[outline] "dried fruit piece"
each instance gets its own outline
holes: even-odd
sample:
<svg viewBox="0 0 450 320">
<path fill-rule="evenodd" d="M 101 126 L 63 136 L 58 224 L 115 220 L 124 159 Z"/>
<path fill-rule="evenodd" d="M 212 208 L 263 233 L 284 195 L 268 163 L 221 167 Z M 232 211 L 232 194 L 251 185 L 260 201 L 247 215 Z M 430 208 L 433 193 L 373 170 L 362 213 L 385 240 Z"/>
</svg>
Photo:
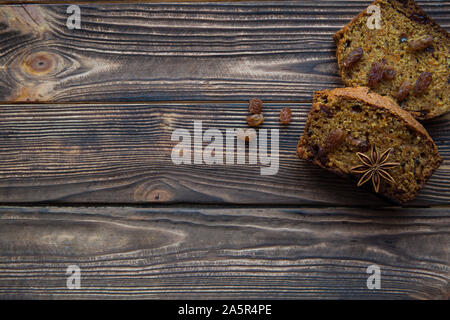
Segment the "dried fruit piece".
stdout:
<svg viewBox="0 0 450 320">
<path fill-rule="evenodd" d="M 351 67 L 352 66 L 361 59 L 364 53 L 362 48 L 360 47 L 358 47 L 350 52 L 343 60 L 343 66 L 347 68 Z"/>
<path fill-rule="evenodd" d="M 240 128 L 236 130 L 236 138 L 242 141 L 249 142 L 255 140 L 257 137 L 256 133 L 254 129 L 242 129 Z"/>
<path fill-rule="evenodd" d="M 403 82 L 399 89 L 396 97 L 399 102 L 403 101 L 408 95 L 411 90 L 412 90 L 413 86 L 412 82 L 408 81 L 404 81 L 406 82 Z"/>
<path fill-rule="evenodd" d="M 415 84 L 414 91 L 415 94 L 418 95 L 422 95 L 431 83 L 432 79 L 432 73 L 426 72 L 422 72 L 424 73 L 421 73 Z"/>
<path fill-rule="evenodd" d="M 395 77 L 396 73 L 395 69 L 391 66 L 390 67 L 389 65 L 384 67 L 383 75 L 383 79 L 386 80 L 391 80 Z"/>
<path fill-rule="evenodd" d="M 252 114 L 257 114 L 262 113 L 263 102 L 258 98 L 252 98 L 249 102 L 249 112 Z"/>
<path fill-rule="evenodd" d="M 384 67 L 385 65 L 383 61 L 378 61 L 373 63 L 371 69 L 369 73 L 369 87 L 371 88 L 375 88 L 379 83 L 382 80 L 384 72 Z"/>
<path fill-rule="evenodd" d="M 348 136 L 351 143 L 354 146 L 361 152 L 366 152 L 369 150 L 370 146 L 368 140 L 362 140 L 358 138 L 353 138 L 352 136 Z"/>
<path fill-rule="evenodd" d="M 328 152 L 330 152 L 336 150 L 341 145 L 345 138 L 346 138 L 347 134 L 346 132 L 340 129 L 333 129 L 328 135 L 325 140 L 324 147 L 324 149 Z"/>
<path fill-rule="evenodd" d="M 317 158 L 323 165 L 327 165 L 326 164 L 328 160 L 328 152 L 322 147 L 320 147 L 317 154 Z"/>
<path fill-rule="evenodd" d="M 380 189 L 380 183 L 383 179 L 386 180 L 392 184 L 395 184 L 395 180 L 388 172 L 388 170 L 400 165 L 400 163 L 396 162 L 388 162 L 390 154 L 394 148 L 392 147 L 387 149 L 380 155 L 375 145 L 372 145 L 372 149 L 369 155 L 361 153 L 357 153 L 357 155 L 360 160 L 362 164 L 351 168 L 351 172 L 356 173 L 362 174 L 357 186 L 360 186 L 372 179 L 375 192 L 378 193 Z"/>
<path fill-rule="evenodd" d="M 282 124 L 286 124 L 286 125 L 290 123 L 292 118 L 292 113 L 290 108 L 288 107 L 284 107 L 280 112 L 280 121 Z"/>
<path fill-rule="evenodd" d="M 247 116 L 246 120 L 249 126 L 253 127 L 257 127 L 258 126 L 264 122 L 264 118 L 262 114 L 255 114 Z"/>
<path fill-rule="evenodd" d="M 432 45 L 433 43 L 433 37 L 429 35 L 426 35 L 419 38 L 415 39 L 409 41 L 409 48 L 414 51 L 419 51 L 424 49 Z"/>
</svg>

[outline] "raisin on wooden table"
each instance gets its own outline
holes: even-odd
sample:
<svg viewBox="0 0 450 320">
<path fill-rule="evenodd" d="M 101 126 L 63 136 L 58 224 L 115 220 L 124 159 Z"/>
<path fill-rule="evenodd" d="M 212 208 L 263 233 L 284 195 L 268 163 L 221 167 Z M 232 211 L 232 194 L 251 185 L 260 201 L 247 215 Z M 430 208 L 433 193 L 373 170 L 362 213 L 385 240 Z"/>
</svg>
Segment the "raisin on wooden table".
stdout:
<svg viewBox="0 0 450 320">
<path fill-rule="evenodd" d="M 247 116 L 246 120 L 249 126 L 253 127 L 257 127 L 258 126 L 264 122 L 264 118 L 262 114 L 255 114 Z"/>
<path fill-rule="evenodd" d="M 347 68 L 349 68 L 352 66 L 361 59 L 364 53 L 362 48 L 360 47 L 358 47 L 350 52 L 343 60 L 343 66 Z"/>
<path fill-rule="evenodd" d="M 258 98 L 252 98 L 249 102 L 249 112 L 252 114 L 258 114 L 262 113 L 263 101 Z"/>
<path fill-rule="evenodd" d="M 414 89 L 414 93 L 417 95 L 422 95 L 427 88 L 428 88 L 431 83 L 432 79 L 432 73 L 426 72 L 422 72 L 416 82 Z"/>
</svg>

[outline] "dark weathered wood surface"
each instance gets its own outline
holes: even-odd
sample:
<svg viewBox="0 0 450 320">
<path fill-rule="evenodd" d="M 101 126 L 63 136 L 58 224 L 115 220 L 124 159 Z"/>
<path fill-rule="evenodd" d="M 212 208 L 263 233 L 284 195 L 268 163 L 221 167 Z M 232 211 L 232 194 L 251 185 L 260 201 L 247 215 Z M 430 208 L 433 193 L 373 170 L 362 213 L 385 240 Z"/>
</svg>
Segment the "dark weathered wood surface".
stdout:
<svg viewBox="0 0 450 320">
<path fill-rule="evenodd" d="M 448 241 L 450 230 L 450 212 L 448 208 L 422 209 L 383 209 L 317 208 L 289 209 L 285 208 L 259 209 L 239 208 L 229 209 L 173 208 L 128 208 L 110 207 L 100 208 L 2 207 L 0 213 L 0 295 L 5 298 L 118 298 L 122 297 L 145 298 L 287 298 L 326 298 L 447 299 L 449 292 L 450 263 Z M 77 264 L 81 269 L 81 289 L 68 290 L 66 286 L 66 267 Z M 374 264 L 381 268 L 381 290 L 369 290 L 366 285 L 367 267 Z"/>
<path fill-rule="evenodd" d="M 65 203 L 75 202 L 94 203 L 146 203 L 150 202 L 227 203 L 268 204 L 385 205 L 390 203 L 380 200 L 370 192 L 306 162 L 296 157 L 296 145 L 304 127 L 310 104 L 289 104 L 293 110 L 294 120 L 289 126 L 280 126 L 278 116 L 283 104 L 266 104 L 264 111 L 266 119 L 261 129 L 279 129 L 280 161 L 278 174 L 271 176 L 260 176 L 261 165 L 205 165 L 175 165 L 171 159 L 172 148 L 179 143 L 170 139 L 174 129 L 188 129 L 193 137 L 195 119 L 203 122 L 203 131 L 210 128 L 217 128 L 225 135 L 226 129 L 248 128 L 245 120 L 248 104 L 230 103 L 215 104 L 205 103 L 155 103 L 151 104 L 97 104 L 62 104 L 6 105 L 0 106 L 0 201 L 7 202 L 57 201 Z M 412 205 L 448 204 L 450 200 L 450 146 L 450 114 L 426 124 L 431 134 L 434 138 L 445 161 L 426 186 Z"/>
<path fill-rule="evenodd" d="M 246 100 L 255 94 L 267 100 L 310 101 L 313 91 L 343 85 L 338 75 L 332 35 L 371 2 L 369 1 L 285 1 L 249 3 L 239 2 L 144 4 L 81 4 L 82 30 L 71 30 L 66 27 L 67 5 L 48 5 L 4 6 L 0 9 L 0 101 L 139 101 L 200 99 L 205 100 Z M 436 21 L 449 30 L 450 22 L 448 16 L 450 1 L 421 1 L 424 8 Z M 25 68 L 23 63 L 28 63 L 32 68 Z"/>
<path fill-rule="evenodd" d="M 0 182 L 0 271 L 0 298 L 251 298 L 448 299 L 450 290 L 450 206 L 450 114 L 425 124 L 445 161 L 409 208 L 399 208 L 346 181 L 296 158 L 295 147 L 304 126 L 313 91 L 342 85 L 337 73 L 331 35 L 371 2 L 334 0 L 185 3 L 127 3 L 113 4 L 82 0 L 82 31 L 65 28 L 67 4 L 60 0 L 11 0 L 7 3 L 39 3 L 43 5 L 0 5 Z M 203 120 L 203 129 L 246 128 L 247 100 L 255 95 L 274 103 L 265 103 L 265 129 L 280 128 L 280 170 L 276 176 L 260 176 L 260 165 L 209 166 L 205 165 L 174 165 L 170 159 L 172 130 L 187 129 L 193 134 L 193 120 Z M 431 0 L 418 2 L 437 22 L 450 31 L 450 1 Z M 82 268 L 82 289 L 66 289 L 66 267 L 76 264 Z M 374 264 L 381 267 L 382 290 L 367 290 L 367 267 Z M 293 108 L 294 120 L 288 128 L 278 125 L 278 114 L 283 105 Z"/>
</svg>

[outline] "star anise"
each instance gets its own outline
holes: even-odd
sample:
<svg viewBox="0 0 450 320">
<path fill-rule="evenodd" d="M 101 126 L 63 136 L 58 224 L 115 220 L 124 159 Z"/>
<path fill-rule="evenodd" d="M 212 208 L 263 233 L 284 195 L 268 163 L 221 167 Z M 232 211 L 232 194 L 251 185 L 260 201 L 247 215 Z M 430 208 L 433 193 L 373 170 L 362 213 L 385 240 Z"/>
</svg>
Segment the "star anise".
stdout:
<svg viewBox="0 0 450 320">
<path fill-rule="evenodd" d="M 400 165 L 399 163 L 393 162 L 387 162 L 391 152 L 393 148 L 386 149 L 380 156 L 374 144 L 372 144 L 371 150 L 368 156 L 357 151 L 357 155 L 363 164 L 351 168 L 351 172 L 363 174 L 362 175 L 358 183 L 358 187 L 366 183 L 371 179 L 375 192 L 378 193 L 379 191 L 381 179 L 384 179 L 392 183 L 395 183 L 395 181 L 391 175 L 386 171 Z"/>
</svg>

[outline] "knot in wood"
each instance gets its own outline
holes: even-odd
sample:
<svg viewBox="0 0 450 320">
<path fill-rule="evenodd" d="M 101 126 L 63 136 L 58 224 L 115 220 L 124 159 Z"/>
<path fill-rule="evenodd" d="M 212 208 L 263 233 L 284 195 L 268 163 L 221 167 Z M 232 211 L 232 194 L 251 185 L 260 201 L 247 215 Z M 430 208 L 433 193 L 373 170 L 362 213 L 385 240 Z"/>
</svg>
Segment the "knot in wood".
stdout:
<svg viewBox="0 0 450 320">
<path fill-rule="evenodd" d="M 48 74 L 50 72 L 54 69 L 56 63 L 55 58 L 53 54 L 48 52 L 39 52 L 30 55 L 24 59 L 23 64 L 25 71 L 30 74 L 39 76 Z"/>
</svg>

